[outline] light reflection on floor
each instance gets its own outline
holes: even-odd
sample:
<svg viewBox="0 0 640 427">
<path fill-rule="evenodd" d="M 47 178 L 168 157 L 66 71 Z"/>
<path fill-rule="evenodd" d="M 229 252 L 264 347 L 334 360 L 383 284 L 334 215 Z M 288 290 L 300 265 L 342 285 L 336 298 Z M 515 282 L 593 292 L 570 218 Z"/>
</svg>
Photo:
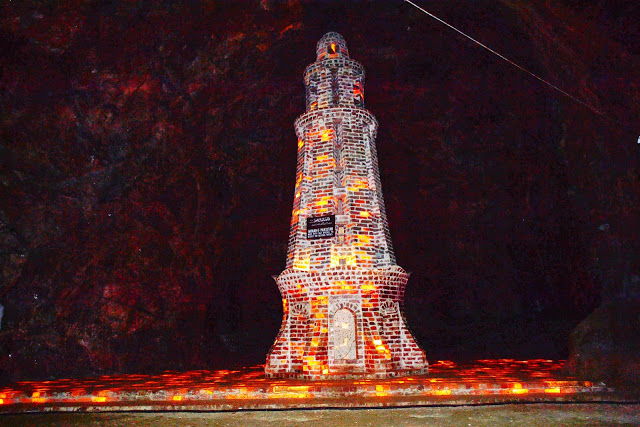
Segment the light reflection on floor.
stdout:
<svg viewBox="0 0 640 427">
<path fill-rule="evenodd" d="M 546 399 L 561 398 L 578 394 L 610 391 L 606 386 L 563 375 L 561 371 L 563 361 L 539 360 L 518 361 L 510 359 L 497 359 L 458 364 L 448 361 L 439 361 L 430 365 L 428 374 L 424 375 L 386 379 L 334 380 L 313 381 L 265 378 L 263 365 L 234 370 L 171 372 L 155 375 L 127 374 L 84 379 L 64 379 L 48 381 L 23 381 L 0 389 L 0 412 L 33 410 L 70 408 L 96 410 L 127 406 L 131 408 L 151 408 L 158 405 L 181 407 L 192 405 L 204 405 L 213 408 L 240 407 L 242 401 L 290 402 L 298 400 L 300 406 L 316 399 L 341 399 L 352 407 L 354 398 L 374 401 L 381 398 L 420 398 L 439 402 L 443 399 L 467 396 L 505 396 L 510 399 L 541 396 Z M 270 404 L 265 407 L 278 407 Z"/>
</svg>

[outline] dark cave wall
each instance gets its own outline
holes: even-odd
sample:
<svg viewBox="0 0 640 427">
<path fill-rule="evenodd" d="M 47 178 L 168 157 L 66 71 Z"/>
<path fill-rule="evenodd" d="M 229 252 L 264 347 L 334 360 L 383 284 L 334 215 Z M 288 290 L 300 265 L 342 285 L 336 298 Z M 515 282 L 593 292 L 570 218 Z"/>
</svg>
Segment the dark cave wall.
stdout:
<svg viewBox="0 0 640 427">
<path fill-rule="evenodd" d="M 624 292 L 622 284 L 638 274 L 638 150 L 632 130 L 605 120 L 481 49 L 407 5 L 382 3 L 240 2 L 233 5 L 211 2 L 45 3 L 4 4 L 0 29 L 2 102 L 0 134 L 0 260 L 3 272 L 0 299 L 5 308 L 0 335 L 0 359 L 3 379 L 170 369 L 210 368 L 261 362 L 280 325 L 281 303 L 271 276 L 283 270 L 295 170 L 295 137 L 292 123 L 305 107 L 301 71 L 312 60 L 316 41 L 325 31 L 337 30 L 346 37 L 352 56 L 367 69 L 366 104 L 380 122 L 378 146 L 383 186 L 398 264 L 412 272 L 405 305 L 410 326 L 431 358 L 514 357 L 559 357 L 565 354 L 569 330 L 607 295 Z M 638 25 L 628 21 L 629 11 L 600 1 L 588 8 L 578 4 L 506 1 L 490 6 L 463 0 L 435 6 L 434 13 L 625 124 L 638 123 L 638 54 L 628 33 L 638 34 Z"/>
</svg>

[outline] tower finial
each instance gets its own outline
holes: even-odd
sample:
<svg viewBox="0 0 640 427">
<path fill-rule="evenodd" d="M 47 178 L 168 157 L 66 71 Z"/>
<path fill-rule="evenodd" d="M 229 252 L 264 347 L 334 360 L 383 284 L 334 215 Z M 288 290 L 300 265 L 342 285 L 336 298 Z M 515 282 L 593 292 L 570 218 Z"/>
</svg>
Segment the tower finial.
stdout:
<svg viewBox="0 0 640 427">
<path fill-rule="evenodd" d="M 345 39 L 339 33 L 333 32 L 329 32 L 324 34 L 317 44 L 316 48 L 317 60 L 328 59 L 326 58 L 349 57 L 347 45 Z"/>
</svg>

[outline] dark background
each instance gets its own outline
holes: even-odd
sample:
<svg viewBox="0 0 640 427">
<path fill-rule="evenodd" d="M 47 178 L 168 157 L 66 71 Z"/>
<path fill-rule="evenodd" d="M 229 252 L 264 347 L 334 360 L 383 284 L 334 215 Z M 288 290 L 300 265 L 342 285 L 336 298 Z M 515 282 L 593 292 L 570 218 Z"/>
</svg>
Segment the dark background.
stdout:
<svg viewBox="0 0 640 427">
<path fill-rule="evenodd" d="M 0 9 L 0 281 L 0 303 L 5 307 L 0 332 L 0 377 L 1 381 L 118 372 L 152 372 L 167 369 L 219 368 L 262 363 L 279 329 L 282 314 L 279 293 L 271 277 L 284 269 L 296 163 L 295 118 L 304 112 L 303 69 L 315 59 L 315 43 L 327 31 L 339 31 L 346 39 L 352 56 L 367 70 L 365 105 L 379 120 L 378 146 L 383 187 L 398 264 L 411 272 L 405 307 L 408 324 L 430 359 L 567 357 L 567 334 L 604 299 L 628 293 L 640 280 L 638 143 L 640 108 L 640 8 L 635 1 L 418 1 L 423 7 L 593 106 L 612 119 L 604 118 L 499 59 L 403 1 L 308 2 L 304 1 L 24 1 L 4 2 Z"/>
</svg>

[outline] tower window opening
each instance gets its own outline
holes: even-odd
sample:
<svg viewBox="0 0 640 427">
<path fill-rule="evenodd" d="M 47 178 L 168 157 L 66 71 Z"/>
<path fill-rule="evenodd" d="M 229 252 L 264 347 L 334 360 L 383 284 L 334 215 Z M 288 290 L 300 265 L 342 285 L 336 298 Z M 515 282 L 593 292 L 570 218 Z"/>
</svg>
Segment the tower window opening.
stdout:
<svg viewBox="0 0 640 427">
<path fill-rule="evenodd" d="M 337 48 L 335 43 L 332 43 L 327 46 L 327 53 L 331 56 L 336 55 L 337 53 Z"/>
<path fill-rule="evenodd" d="M 310 110 L 315 110 L 318 105 L 318 100 L 317 89 L 319 78 L 314 75 L 310 77 L 308 88 L 307 86 L 308 92 L 307 96 L 308 108 Z"/>
<path fill-rule="evenodd" d="M 353 92 L 354 98 L 354 104 L 358 107 L 363 107 L 364 105 L 364 97 L 362 84 L 361 82 L 357 82 L 355 83 L 354 84 Z"/>
<path fill-rule="evenodd" d="M 332 68 L 331 73 L 331 80 L 332 102 L 334 106 L 335 106 L 339 105 L 340 101 L 340 96 L 338 71 Z"/>
<path fill-rule="evenodd" d="M 336 198 L 337 202 L 337 215 L 346 215 L 346 199 L 345 195 L 341 195 Z M 340 232 L 344 233 L 344 227 L 341 227 L 341 231 Z"/>
</svg>

